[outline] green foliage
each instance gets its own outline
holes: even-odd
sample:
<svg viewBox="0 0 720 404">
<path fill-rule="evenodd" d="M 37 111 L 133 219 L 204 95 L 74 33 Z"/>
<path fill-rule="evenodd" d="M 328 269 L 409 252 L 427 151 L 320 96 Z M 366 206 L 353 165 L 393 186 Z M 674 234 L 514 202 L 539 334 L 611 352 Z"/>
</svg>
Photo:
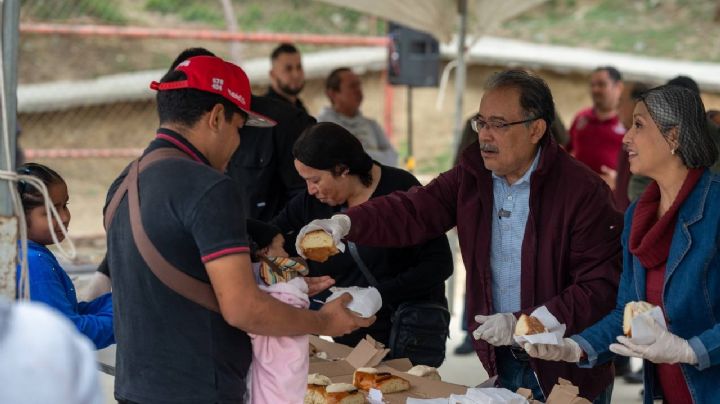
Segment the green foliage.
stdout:
<svg viewBox="0 0 720 404">
<path fill-rule="evenodd" d="M 172 13 L 189 4 L 192 0 L 147 0 L 145 4 L 145 9 L 149 11 L 154 11 L 166 14 Z"/>
<path fill-rule="evenodd" d="M 193 4 L 180 10 L 180 15 L 184 20 L 189 21 L 206 22 L 219 27 L 224 26 L 225 24 L 223 17 L 219 10 L 215 7 L 208 6 L 204 1 L 200 3 Z"/>
<path fill-rule="evenodd" d="M 304 16 L 292 10 L 283 10 L 270 16 L 270 20 L 266 22 L 264 29 L 273 32 L 306 32 L 313 29 L 312 28 Z"/>
<path fill-rule="evenodd" d="M 221 27 L 225 24 L 222 13 L 222 9 L 218 1 L 186 0 L 147 0 L 145 4 L 145 9 L 149 11 L 153 11 L 165 14 L 178 14 L 184 21 L 201 22 L 210 24 L 214 26 Z"/>
<path fill-rule="evenodd" d="M 30 16 L 34 19 L 47 21 L 60 20 L 67 20 L 80 17 L 90 17 L 104 23 L 117 24 L 124 24 L 127 20 L 124 14 L 113 1 L 101 0 L 77 0 L 70 2 L 39 0 L 24 0 L 21 5 L 21 14 Z"/>
<path fill-rule="evenodd" d="M 238 16 L 238 23 L 240 31 L 254 31 L 261 27 L 261 23 L 264 18 L 262 7 L 258 4 L 250 4 L 245 8 L 243 13 Z"/>
<path fill-rule="evenodd" d="M 700 39 L 717 37 L 720 32 L 720 27 L 712 21 L 718 3 L 708 0 L 675 0 L 671 1 L 651 0 L 549 0 L 545 5 L 531 10 L 520 17 L 506 23 L 500 35 L 520 40 L 591 48 L 642 55 L 691 60 L 719 61 L 720 54 L 714 42 Z"/>
</svg>

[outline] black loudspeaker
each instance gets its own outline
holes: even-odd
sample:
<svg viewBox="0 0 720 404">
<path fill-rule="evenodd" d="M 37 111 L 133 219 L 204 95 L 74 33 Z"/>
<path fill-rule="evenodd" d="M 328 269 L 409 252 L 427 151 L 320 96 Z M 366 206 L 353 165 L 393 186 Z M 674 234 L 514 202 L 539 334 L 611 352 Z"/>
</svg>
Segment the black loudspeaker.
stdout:
<svg viewBox="0 0 720 404">
<path fill-rule="evenodd" d="M 390 40 L 388 63 L 388 75 L 390 83 L 396 85 L 406 85 L 416 87 L 437 87 L 439 80 L 439 43 L 434 37 L 427 33 L 411 29 L 391 22 L 388 29 Z"/>
</svg>

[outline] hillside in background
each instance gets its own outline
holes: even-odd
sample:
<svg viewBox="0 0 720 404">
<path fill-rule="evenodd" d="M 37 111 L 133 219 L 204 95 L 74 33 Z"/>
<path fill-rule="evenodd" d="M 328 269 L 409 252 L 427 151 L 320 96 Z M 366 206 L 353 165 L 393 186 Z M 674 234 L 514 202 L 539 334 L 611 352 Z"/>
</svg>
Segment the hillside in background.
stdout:
<svg viewBox="0 0 720 404">
<path fill-rule="evenodd" d="M 719 5 L 717 1 L 707 0 L 553 0 L 508 23 L 498 31 L 496 35 L 524 40 L 529 42 L 557 44 L 676 59 L 720 62 L 720 23 L 715 21 Z"/>
<path fill-rule="evenodd" d="M 712 0 L 551 0 L 505 25 L 490 34 L 533 42 L 585 47 L 644 55 L 701 61 L 720 61 L 720 24 L 713 21 L 718 3 Z M 83 79 L 113 73 L 166 67 L 176 53 L 188 46 L 208 46 L 225 57 L 229 45 L 224 43 L 181 40 L 145 40 L 81 37 L 46 36 L 26 34 L 21 36 L 20 51 L 20 82 L 24 83 L 62 79 Z M 21 22 L 44 22 L 222 30 L 227 29 L 221 0 L 65 0 L 22 0 Z M 378 19 L 349 10 L 309 0 L 230 0 L 240 30 L 251 32 L 294 32 L 332 34 L 384 35 L 385 23 Z M 242 57 L 247 58 L 267 55 L 273 44 L 245 44 Z M 301 51 L 308 52 L 317 48 L 312 46 L 301 46 Z"/>
</svg>

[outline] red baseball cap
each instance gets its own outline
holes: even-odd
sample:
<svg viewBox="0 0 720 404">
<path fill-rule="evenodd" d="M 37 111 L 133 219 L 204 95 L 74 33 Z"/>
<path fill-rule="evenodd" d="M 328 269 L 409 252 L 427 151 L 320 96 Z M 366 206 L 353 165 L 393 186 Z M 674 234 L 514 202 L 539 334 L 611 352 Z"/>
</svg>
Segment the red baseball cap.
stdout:
<svg viewBox="0 0 720 404">
<path fill-rule="evenodd" d="M 195 56 L 184 61 L 177 66 L 175 70 L 183 71 L 187 75 L 187 80 L 161 83 L 154 81 L 150 84 L 150 88 L 159 91 L 172 90 L 188 88 L 219 94 L 236 105 L 240 109 L 248 114 L 248 119 L 245 123 L 246 126 L 269 127 L 276 125 L 275 121 L 261 114 L 251 111 L 251 90 L 248 77 L 241 68 L 220 58 L 211 56 Z"/>
</svg>

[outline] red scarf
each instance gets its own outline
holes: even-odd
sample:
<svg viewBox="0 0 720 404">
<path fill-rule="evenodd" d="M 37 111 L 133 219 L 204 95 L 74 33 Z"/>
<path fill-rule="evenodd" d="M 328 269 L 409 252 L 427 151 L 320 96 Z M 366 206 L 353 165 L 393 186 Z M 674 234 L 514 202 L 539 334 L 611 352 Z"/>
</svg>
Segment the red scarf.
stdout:
<svg viewBox="0 0 720 404">
<path fill-rule="evenodd" d="M 679 209 L 702 176 L 704 169 L 690 169 L 677 196 L 669 210 L 657 221 L 657 215 L 660 199 L 659 185 L 653 181 L 641 196 L 634 211 L 629 241 L 630 252 L 639 259 L 642 265 L 648 270 L 664 267 L 667 260 Z"/>
</svg>

